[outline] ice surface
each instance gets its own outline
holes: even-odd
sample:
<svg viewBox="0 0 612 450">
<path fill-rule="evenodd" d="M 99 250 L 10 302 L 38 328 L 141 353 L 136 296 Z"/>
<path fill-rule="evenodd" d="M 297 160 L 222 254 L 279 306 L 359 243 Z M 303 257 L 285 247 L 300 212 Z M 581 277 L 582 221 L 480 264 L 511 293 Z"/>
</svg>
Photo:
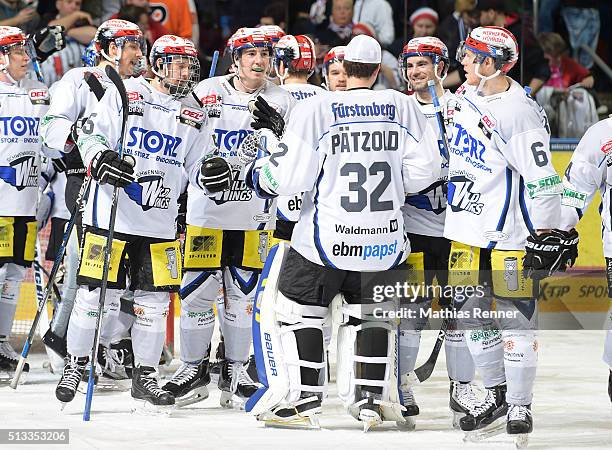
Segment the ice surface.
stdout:
<svg viewBox="0 0 612 450">
<path fill-rule="evenodd" d="M 380 429 L 364 434 L 359 423 L 345 413 L 335 394 L 335 385 L 330 386 L 330 396 L 324 403 L 324 414 L 321 420 L 322 430 L 291 430 L 268 428 L 243 411 L 224 410 L 219 405 L 219 392 L 213 384 L 209 385 L 211 394 L 208 400 L 175 411 L 170 417 L 139 416 L 130 412 L 131 404 L 130 392 L 113 392 L 97 393 L 93 402 L 91 423 L 82 422 L 84 395 L 80 394 L 60 413 L 60 403 L 54 397 L 54 389 L 59 376 L 51 374 L 43 366 L 46 357 L 40 354 L 30 357 L 31 370 L 26 383 L 14 391 L 5 385 L 0 387 L 0 428 L 70 428 L 70 448 L 112 448 L 116 450 L 131 448 L 210 448 L 283 449 L 306 448 L 313 450 L 321 448 L 352 449 L 362 448 L 415 450 L 424 449 L 514 449 L 513 440 L 505 434 L 483 442 L 463 444 L 463 433 L 452 430 L 448 404 L 448 382 L 442 354 L 431 379 L 414 389 L 421 411 L 415 432 L 398 432 L 390 422 Z M 608 369 L 601 359 L 604 331 L 541 331 L 540 336 L 540 362 L 533 406 L 535 428 L 530 440 L 529 449 L 612 449 L 612 409 L 607 393 Z M 419 362 L 430 354 L 436 332 L 424 332 Z M 27 449 L 28 445 L 18 445 L 16 449 Z M 175 369 L 179 362 L 175 361 L 170 369 Z M 31 446 L 39 450 L 48 446 Z"/>
</svg>

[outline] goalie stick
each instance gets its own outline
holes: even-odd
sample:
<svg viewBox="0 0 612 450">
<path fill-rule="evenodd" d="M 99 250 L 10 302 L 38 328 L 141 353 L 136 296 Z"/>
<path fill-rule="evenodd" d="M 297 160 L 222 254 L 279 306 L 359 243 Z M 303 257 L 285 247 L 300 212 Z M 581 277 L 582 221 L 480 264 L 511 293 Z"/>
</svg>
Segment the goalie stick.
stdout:
<svg viewBox="0 0 612 450">
<path fill-rule="evenodd" d="M 90 361 L 90 366 L 86 397 L 85 409 L 83 415 L 83 421 L 90 421 L 91 407 L 94 389 L 94 382 L 98 349 L 100 339 L 102 320 L 105 298 L 107 287 L 112 245 L 117 211 L 119 187 L 114 185 L 111 203 L 111 207 L 108 234 L 104 251 L 104 258 L 99 301 L 97 313 L 94 341 Z M 123 156 L 123 150 L 127 120 L 128 120 L 128 102 L 126 90 L 123 82 L 117 71 L 111 66 L 106 66 L 105 70 L 107 75 L 117 89 L 121 99 L 122 107 L 122 122 L 120 138 L 118 145 L 118 154 L 121 159 Z"/>
</svg>

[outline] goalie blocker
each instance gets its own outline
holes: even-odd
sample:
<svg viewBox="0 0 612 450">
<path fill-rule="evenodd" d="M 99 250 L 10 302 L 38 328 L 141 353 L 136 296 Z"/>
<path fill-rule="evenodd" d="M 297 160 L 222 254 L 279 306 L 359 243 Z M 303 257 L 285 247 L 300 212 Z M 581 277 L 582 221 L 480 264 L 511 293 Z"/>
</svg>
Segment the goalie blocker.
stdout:
<svg viewBox="0 0 612 450">
<path fill-rule="evenodd" d="M 395 307 L 395 301 L 373 303 L 366 294 L 369 287 L 387 281 L 383 277 L 393 275 L 391 271 L 364 273 L 336 269 L 313 264 L 283 242 L 272 249 L 263 271 L 256 295 L 256 302 L 253 318 L 253 337 L 259 381 L 264 385 L 247 401 L 246 410 L 257 416 L 258 420 L 288 426 L 318 427 L 322 395 L 326 391 L 325 378 L 318 373 L 326 367 L 323 348 L 323 328 L 330 319 L 329 305 L 337 293 L 342 293 L 347 302 L 343 306 L 343 321 L 338 334 L 338 395 L 351 415 L 364 423 L 365 430 L 386 420 L 404 422 L 397 375 L 397 322 L 388 320 L 382 312 Z"/>
</svg>

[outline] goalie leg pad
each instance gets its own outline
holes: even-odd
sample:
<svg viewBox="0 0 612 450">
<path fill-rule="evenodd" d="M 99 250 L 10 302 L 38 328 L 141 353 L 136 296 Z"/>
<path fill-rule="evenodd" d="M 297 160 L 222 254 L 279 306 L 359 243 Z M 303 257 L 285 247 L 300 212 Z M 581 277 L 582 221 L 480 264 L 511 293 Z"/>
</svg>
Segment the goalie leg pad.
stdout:
<svg viewBox="0 0 612 450">
<path fill-rule="evenodd" d="M 255 298 L 255 305 L 253 317 L 253 341 L 259 381 L 263 386 L 247 401 L 246 410 L 258 416 L 272 410 L 281 403 L 297 403 L 303 393 L 315 393 L 321 396 L 327 387 L 319 385 L 319 373 L 325 366 L 323 355 L 323 326 L 328 316 L 328 308 L 311 305 L 302 305 L 284 296 L 278 289 L 278 279 L 289 248 L 286 243 L 281 243 L 272 249 L 261 275 Z"/>
<path fill-rule="evenodd" d="M 368 397 L 375 397 L 374 403 L 380 406 L 382 420 L 405 422 L 401 412 L 406 409 L 402 406 L 398 383 L 398 374 L 397 349 L 398 345 L 397 326 L 396 322 L 377 319 L 371 312 L 376 308 L 386 309 L 393 306 L 393 302 L 386 302 L 373 305 L 344 305 L 345 323 L 339 327 L 338 336 L 337 379 L 338 395 L 353 417 L 359 418 L 360 406 L 368 401 Z"/>
</svg>

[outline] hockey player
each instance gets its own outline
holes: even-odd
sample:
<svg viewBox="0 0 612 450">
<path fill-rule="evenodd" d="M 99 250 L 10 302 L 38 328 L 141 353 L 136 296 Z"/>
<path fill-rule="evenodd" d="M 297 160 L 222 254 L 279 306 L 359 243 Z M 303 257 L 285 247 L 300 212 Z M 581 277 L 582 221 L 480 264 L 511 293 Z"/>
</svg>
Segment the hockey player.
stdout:
<svg viewBox="0 0 612 450">
<path fill-rule="evenodd" d="M 247 407 L 261 420 L 290 425 L 303 421 L 316 426 L 324 389 L 318 373 L 324 368 L 322 327 L 327 318 L 329 304 L 338 293 L 342 293 L 347 303 L 343 306 L 344 322 L 338 333 L 338 391 L 350 414 L 364 423 L 364 431 L 386 420 L 404 422 L 396 373 L 396 321 L 376 313 L 393 306 L 393 300 L 373 304 L 372 286 L 386 282 L 392 269 L 403 264 L 410 246 L 405 237 L 400 207 L 404 202 L 405 191 L 418 192 L 436 180 L 440 171 L 440 157 L 434 133 L 414 101 L 396 91 L 370 91 L 380 70 L 381 47 L 373 38 L 364 35 L 353 38 L 346 48 L 344 63 L 348 78 L 347 90 L 314 97 L 295 106 L 280 144 L 272 132 L 263 130 L 261 138 L 271 155 L 259 159 L 250 167 L 247 182 L 263 199 L 305 191 L 302 210 L 289 248 L 284 243 L 275 248 L 264 269 L 263 292 L 258 293 L 254 335 L 257 365 L 264 387 L 249 400 Z M 279 121 L 278 114 L 273 114 L 272 123 Z M 258 99 L 257 109 L 266 104 Z"/>
<path fill-rule="evenodd" d="M 113 66 L 124 79 L 139 74 L 144 64 L 142 59 L 146 53 L 144 37 L 138 26 L 125 20 L 112 19 L 100 25 L 93 41 L 96 57 L 93 67 L 82 67 L 71 69 L 58 81 L 52 87 L 53 98 L 48 112 L 44 118 L 41 127 L 41 133 L 47 154 L 65 166 L 66 181 L 65 198 L 66 207 L 72 212 L 77 208 L 76 201 L 86 173 L 79 151 L 75 144 L 80 127 L 90 115 L 107 88 L 112 84 L 104 70 L 107 65 Z M 54 314 L 51 326 L 44 337 L 44 343 L 65 358 L 66 333 L 77 290 L 76 278 L 77 274 L 79 245 L 76 231 L 70 237 L 66 251 L 65 267 L 66 271 L 61 302 L 58 310 Z M 112 378 L 118 378 L 122 370 L 115 364 L 127 358 L 122 351 L 105 347 L 99 354 L 104 373 Z M 112 330 L 105 327 L 103 343 L 109 344 Z M 75 230 L 81 226 L 79 218 Z M 86 56 L 90 59 L 90 55 L 86 51 Z M 107 321 L 107 327 L 113 323 Z M 67 103 L 68 98 L 73 100 Z"/>
<path fill-rule="evenodd" d="M 463 431 L 480 429 L 507 415 L 507 433 L 524 437 L 532 430 L 531 406 L 537 359 L 536 306 L 532 281 L 523 276 L 523 268 L 528 272 L 546 273 L 565 268 L 573 237 L 555 229 L 559 223 L 561 182 L 551 163 L 546 117 L 541 109 L 507 73 L 518 60 L 518 47 L 515 37 L 505 29 L 496 27 L 481 27 L 472 31 L 460 48 L 457 57 L 465 69 L 468 87 L 460 97 L 455 111 L 450 143 L 450 158 L 446 216 L 444 236 L 452 241 L 449 268 L 449 284 L 484 287 L 454 298 L 456 308 L 466 312 L 459 322 L 469 333 L 468 346 L 486 387 L 486 399 L 459 421 Z M 500 322 L 473 314 L 477 308 L 489 311 L 494 297 Z"/>
<path fill-rule="evenodd" d="M 612 116 L 591 126 L 582 138 L 574 151 L 563 180 L 564 188 L 562 200 L 561 228 L 569 232 L 575 227 L 586 211 L 593 198 L 596 191 L 600 190 L 602 199 L 601 206 L 603 251 L 606 262 L 606 272 L 608 283 L 608 296 L 612 298 L 612 230 L 610 200 L 612 194 L 609 181 L 612 177 L 612 155 Z M 612 309 L 608 314 L 608 328 L 606 334 L 603 359 L 610 369 L 608 389 L 609 398 L 612 402 Z"/>
<path fill-rule="evenodd" d="M 448 161 L 444 156 L 445 143 L 437 119 L 432 97 L 427 83 L 434 79 L 436 92 L 442 109 L 444 132 L 452 125 L 452 116 L 448 115 L 450 103 L 455 101 L 454 95 L 443 89 L 442 82 L 446 76 L 450 63 L 447 46 L 436 37 L 422 37 L 412 39 L 404 47 L 399 59 L 401 74 L 414 93 L 413 99 L 417 102 L 419 108 L 427 118 L 432 128 L 437 131 L 437 144 L 443 157 L 440 176 L 434 183 L 417 193 L 409 194 L 403 207 L 405 229 L 411 244 L 411 252 L 408 258 L 408 264 L 422 274 L 426 286 L 431 286 L 435 277 L 439 286 L 446 288 L 448 279 L 448 264 L 450 249 L 450 241 L 443 237 L 446 202 L 445 196 L 448 173 Z M 475 368 L 465 340 L 463 330 L 456 330 L 455 322 L 451 320 L 445 336 L 445 350 L 448 374 L 451 381 L 450 407 L 454 417 L 453 426 L 459 427 L 459 418 L 465 415 L 476 401 L 470 382 L 474 379 Z M 402 317 L 400 324 L 399 351 L 401 376 L 414 370 L 420 342 L 421 331 L 427 322 L 427 316 L 421 313 L 431 308 L 431 297 L 420 297 L 420 302 L 410 302 L 404 307 L 415 309 L 416 319 Z M 407 416 L 418 416 L 419 410 L 409 383 L 403 383 L 401 387 Z M 439 300 L 443 307 L 451 307 L 451 298 L 442 295 Z"/>
<path fill-rule="evenodd" d="M 68 361 L 56 390 L 56 397 L 64 403 L 72 400 L 88 359 L 94 337 L 102 270 L 102 255 L 108 228 L 112 192 L 115 186 L 119 187 L 112 259 L 105 302 L 106 310 L 104 321 L 116 321 L 118 310 L 114 307 L 125 288 L 128 256 L 130 289 L 134 291 L 134 311 L 136 318 L 131 333 L 134 352 L 134 364 L 131 395 L 147 408 L 151 405 L 162 407 L 174 404 L 174 396 L 158 387 L 155 375 L 164 342 L 170 292 L 176 290 L 180 284 L 181 261 L 175 226 L 178 209 L 177 200 L 187 175 L 194 185 L 202 186 L 198 180 L 201 155 L 213 150 L 203 110 L 183 105 L 182 99 L 192 91 L 199 77 L 197 51 L 191 41 L 167 34 L 154 42 L 150 56 L 150 62 L 155 78 L 149 82 L 141 77 L 124 80 L 129 102 L 124 145 L 126 157 L 121 159 L 115 150 L 120 142 L 122 107 L 117 88 L 110 87 L 82 127 L 78 141 L 80 153 L 95 183 L 87 200 L 83 221 L 86 225 L 78 275 L 79 286 L 67 333 Z"/>
<path fill-rule="evenodd" d="M 251 343 L 251 320 L 253 299 L 258 278 L 267 256 L 275 213 L 272 202 L 257 198 L 245 185 L 245 172 L 237 154 L 238 148 L 247 135 L 253 133 L 248 105 L 250 100 L 261 94 L 286 119 L 294 101 L 289 93 L 268 81 L 267 76 L 271 69 L 272 44 L 257 28 L 242 28 L 230 38 L 229 48 L 236 73 L 201 81 L 194 91 L 206 110 L 221 156 L 228 159 L 234 170 L 234 178 L 231 190 L 211 198 L 204 195 L 193 185 L 188 186 L 187 223 L 184 260 L 185 273 L 181 285 L 180 351 L 182 364 L 164 388 L 175 395 L 179 401 L 179 405 L 202 400 L 209 395 L 206 386 L 210 381 L 208 370 L 210 345 L 215 321 L 213 307 L 220 287 L 225 291 L 225 307 L 218 311 L 225 347 L 225 360 L 222 364 L 218 385 L 222 392 L 220 403 L 225 408 L 240 404 L 254 393 L 257 386 L 245 371 L 244 363 L 248 360 Z"/>
<path fill-rule="evenodd" d="M 323 76 L 325 81 L 323 85 L 325 87 L 330 91 L 342 90 L 346 90 L 346 73 L 343 64 L 345 46 L 336 46 L 329 50 L 324 58 L 323 71 Z"/>
<path fill-rule="evenodd" d="M 273 64 L 274 70 L 281 83 L 281 87 L 290 93 L 297 102 L 302 100 L 325 92 L 321 87 L 308 84 L 308 79 L 312 74 L 316 65 L 316 53 L 315 46 L 311 39 L 304 35 L 286 35 L 277 42 L 273 49 Z M 279 239 L 290 240 L 293 228 L 299 217 L 302 200 L 300 194 L 286 197 L 280 197 L 277 202 L 277 218 L 275 230 L 273 236 Z"/>
<path fill-rule="evenodd" d="M 8 341 L 14 319 L 21 284 L 34 258 L 37 227 L 36 218 L 39 182 L 41 142 L 39 132 L 40 121 L 48 109 L 49 93 L 44 84 L 26 78 L 28 64 L 35 55 L 30 42 L 20 28 L 0 25 L 0 83 L 2 87 L 0 98 L 2 137 L 0 141 L 0 195 L 3 200 L 0 210 L 0 371 L 14 372 L 18 361 L 18 356 Z M 27 363 L 23 370 L 29 371 Z"/>
</svg>

